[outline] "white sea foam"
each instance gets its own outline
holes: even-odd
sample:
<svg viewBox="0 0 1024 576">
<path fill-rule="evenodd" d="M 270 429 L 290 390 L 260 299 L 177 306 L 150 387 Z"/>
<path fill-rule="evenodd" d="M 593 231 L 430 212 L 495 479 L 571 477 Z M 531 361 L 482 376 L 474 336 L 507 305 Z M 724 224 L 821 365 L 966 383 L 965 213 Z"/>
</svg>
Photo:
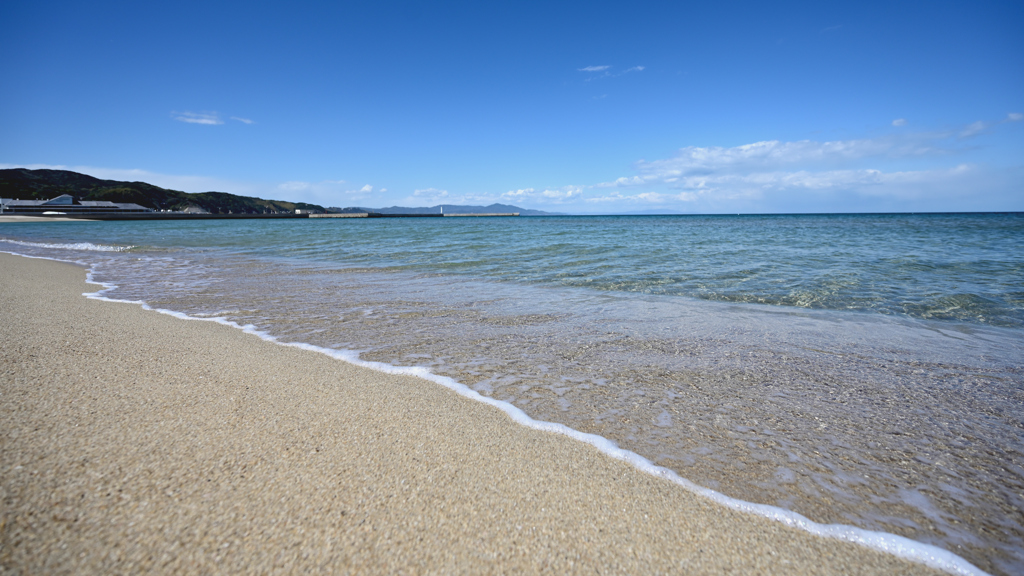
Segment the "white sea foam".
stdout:
<svg viewBox="0 0 1024 576">
<path fill-rule="evenodd" d="M 42 248 L 68 250 L 96 251 L 101 252 L 122 252 L 136 247 L 134 246 L 123 246 L 101 245 L 93 244 L 88 242 L 68 243 L 50 243 L 34 242 L 15 240 L 4 238 L 0 238 L 0 242 L 23 246 Z"/>
<path fill-rule="evenodd" d="M 535 420 L 513 404 L 482 395 L 467 386 L 447 377 L 434 374 L 424 367 L 399 367 L 384 363 L 361 360 L 357 351 L 332 349 L 299 342 L 284 342 L 250 324 L 241 325 L 221 317 L 198 317 L 171 310 L 151 307 L 145 302 L 110 298 L 102 294 L 118 287 L 113 284 L 95 281 L 92 269 L 88 269 L 87 282 L 103 286 L 99 291 L 82 294 L 91 299 L 119 303 L 136 304 L 143 308 L 185 320 L 213 322 L 238 329 L 272 343 L 319 353 L 355 365 L 390 374 L 416 376 L 448 388 L 463 396 L 492 406 L 504 412 L 514 421 L 529 428 L 560 434 L 591 445 L 606 455 L 629 463 L 640 470 L 675 483 L 685 489 L 732 509 L 764 517 L 818 536 L 850 542 L 893 555 L 953 574 L 962 575 L 985 575 L 986 573 L 952 552 L 894 534 L 868 530 L 846 525 L 817 523 L 798 513 L 773 506 L 743 501 L 700 486 L 680 476 L 672 470 L 657 465 L 636 453 L 620 448 L 612 441 L 601 436 L 582 432 L 558 423 Z"/>
</svg>

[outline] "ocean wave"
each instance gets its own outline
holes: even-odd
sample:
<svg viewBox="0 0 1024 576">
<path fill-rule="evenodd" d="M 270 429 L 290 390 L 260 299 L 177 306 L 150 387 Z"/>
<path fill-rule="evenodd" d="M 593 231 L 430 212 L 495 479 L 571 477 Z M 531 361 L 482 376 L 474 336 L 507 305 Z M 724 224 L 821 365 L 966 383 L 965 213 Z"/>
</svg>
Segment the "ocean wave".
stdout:
<svg viewBox="0 0 1024 576">
<path fill-rule="evenodd" d="M 135 246 L 123 246 L 99 245 L 87 242 L 67 243 L 55 243 L 33 242 L 9 239 L 5 238 L 0 238 L 0 242 L 23 246 L 52 249 L 92 251 L 105 252 L 124 252 L 137 247 Z"/>
</svg>

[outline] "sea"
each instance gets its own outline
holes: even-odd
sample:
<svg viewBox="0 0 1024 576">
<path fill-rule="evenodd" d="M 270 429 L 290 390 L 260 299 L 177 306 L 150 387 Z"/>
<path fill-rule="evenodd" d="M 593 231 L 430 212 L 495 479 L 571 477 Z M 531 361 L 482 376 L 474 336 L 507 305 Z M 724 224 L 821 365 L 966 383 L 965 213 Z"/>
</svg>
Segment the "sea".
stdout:
<svg viewBox="0 0 1024 576">
<path fill-rule="evenodd" d="M 588 438 L 598 438 L 652 470 L 730 503 L 783 512 L 780 518 L 895 535 L 954 554 L 990 574 L 1023 574 L 1024 568 L 1024 213 L 925 214 L 593 216 L 0 223 L 0 251 L 81 263 L 104 288 L 101 296 L 243 327 L 276 342 L 298 344 L 382 369 L 408 369 L 471 389 L 476 397 L 519 410 L 529 422 L 549 422 Z"/>
</svg>

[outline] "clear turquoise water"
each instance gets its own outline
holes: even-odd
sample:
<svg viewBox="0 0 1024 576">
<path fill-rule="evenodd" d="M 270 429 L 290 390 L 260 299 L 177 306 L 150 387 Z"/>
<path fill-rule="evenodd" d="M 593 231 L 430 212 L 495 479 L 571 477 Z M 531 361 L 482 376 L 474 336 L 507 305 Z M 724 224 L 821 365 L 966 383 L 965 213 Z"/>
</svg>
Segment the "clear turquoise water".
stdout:
<svg viewBox="0 0 1024 576">
<path fill-rule="evenodd" d="M 951 214 L 947 215 L 706 216 L 253 220 L 246 221 L 17 223 L 0 225 L 0 250 L 83 262 L 94 269 L 96 279 L 119 285 L 108 296 L 255 326 L 285 340 L 359 351 L 362 358 L 400 365 L 421 365 L 520 407 L 532 416 L 602 435 L 696 482 L 735 497 L 790 508 L 818 520 L 898 533 L 952 550 L 989 571 L 1024 572 L 1024 366 L 1024 214 Z"/>
<path fill-rule="evenodd" d="M 500 280 L 718 300 L 838 310 L 853 310 L 1006 326 L 1024 327 L 1024 214 L 943 214 L 933 215 L 668 216 L 628 216 L 471 219 L 400 219 L 293 221 L 236 221 L 172 223 L 93 223 L 70 230 L 66 224 L 33 225 L 31 236 L 74 242 L 86 226 L 84 237 L 115 244 L 167 248 L 204 248 L 259 257 L 278 257 L 339 265 L 461 275 Z"/>
</svg>

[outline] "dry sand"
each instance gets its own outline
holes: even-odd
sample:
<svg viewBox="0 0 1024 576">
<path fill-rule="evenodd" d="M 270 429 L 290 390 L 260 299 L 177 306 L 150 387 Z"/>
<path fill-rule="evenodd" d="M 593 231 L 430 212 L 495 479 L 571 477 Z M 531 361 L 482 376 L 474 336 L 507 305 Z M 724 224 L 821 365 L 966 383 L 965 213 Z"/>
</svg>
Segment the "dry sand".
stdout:
<svg viewBox="0 0 1024 576">
<path fill-rule="evenodd" d="M 85 299 L 81 293 L 95 290 L 80 267 L 0 254 L 0 573 L 432 573 L 566 572 L 605 573 L 882 574 L 935 573 L 926 567 L 849 543 L 816 537 L 769 520 L 732 511 L 566 437 L 521 427 L 500 411 L 421 379 L 379 373 L 306 351 L 279 346 L 215 323 L 185 321 L 130 305 Z"/>
</svg>

